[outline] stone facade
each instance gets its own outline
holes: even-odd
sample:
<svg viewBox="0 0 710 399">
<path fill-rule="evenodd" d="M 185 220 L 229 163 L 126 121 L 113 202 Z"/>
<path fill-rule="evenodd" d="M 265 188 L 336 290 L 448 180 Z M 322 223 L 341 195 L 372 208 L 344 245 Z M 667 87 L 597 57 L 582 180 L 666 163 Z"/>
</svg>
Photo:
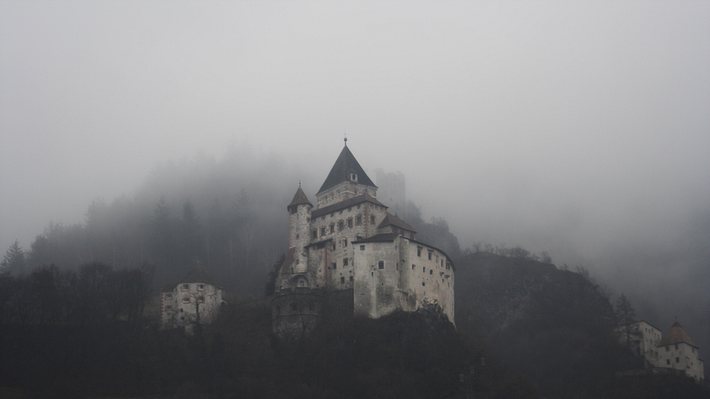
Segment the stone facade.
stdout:
<svg viewBox="0 0 710 399">
<path fill-rule="evenodd" d="M 184 328 L 189 334 L 197 324 L 204 325 L 212 323 L 217 317 L 224 301 L 222 290 L 205 279 L 188 276 L 184 281 L 177 284 L 172 288 L 161 292 L 161 328 L 165 329 L 174 328 Z"/>
<path fill-rule="evenodd" d="M 398 217 L 388 212 L 388 207 L 376 199 L 377 189 L 346 145 L 316 196 L 316 207 L 312 205 L 300 186 L 287 208 L 289 215 L 289 250 L 278 274 L 272 309 L 274 331 L 277 335 L 296 337 L 306 334 L 317 324 L 325 298 L 335 291 L 351 292 L 352 309 L 355 314 L 377 318 L 397 310 L 412 311 L 428 305 L 438 305 L 452 323 L 454 319 L 454 268 L 450 258 L 442 251 L 430 245 L 415 240 L 415 230 Z"/>
</svg>

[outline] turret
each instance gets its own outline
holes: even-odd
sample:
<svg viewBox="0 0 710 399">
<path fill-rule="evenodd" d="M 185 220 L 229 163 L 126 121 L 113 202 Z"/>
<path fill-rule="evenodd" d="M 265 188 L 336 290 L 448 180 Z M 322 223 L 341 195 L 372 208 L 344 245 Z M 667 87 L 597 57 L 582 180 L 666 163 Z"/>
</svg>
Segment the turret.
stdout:
<svg viewBox="0 0 710 399">
<path fill-rule="evenodd" d="M 309 231 L 311 211 L 312 205 L 303 191 L 299 182 L 299 186 L 291 202 L 287 207 L 289 214 L 289 257 L 292 261 L 291 265 L 293 272 L 306 272 L 307 258 L 305 250 L 305 246 L 309 243 Z"/>
</svg>

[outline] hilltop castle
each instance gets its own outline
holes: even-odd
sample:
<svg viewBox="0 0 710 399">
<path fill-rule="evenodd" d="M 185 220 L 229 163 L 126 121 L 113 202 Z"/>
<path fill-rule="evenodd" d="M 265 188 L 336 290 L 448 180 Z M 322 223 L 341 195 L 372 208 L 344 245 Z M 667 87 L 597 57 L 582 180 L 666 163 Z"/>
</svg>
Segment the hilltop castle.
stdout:
<svg viewBox="0 0 710 399">
<path fill-rule="evenodd" d="M 316 196 L 315 207 L 300 186 L 287 207 L 289 218 L 288 251 L 276 278 L 275 295 L 272 304 L 273 330 L 280 337 L 297 338 L 306 334 L 314 328 L 324 310 L 334 298 L 347 304 L 346 309 L 357 315 L 378 318 L 398 310 L 413 311 L 426 306 L 437 305 L 453 324 L 454 318 L 454 268 L 451 259 L 441 250 L 416 240 L 414 228 L 394 214 L 388 212 L 388 207 L 376 199 L 377 187 L 368 176 L 348 148 L 347 141 Z"/>
</svg>

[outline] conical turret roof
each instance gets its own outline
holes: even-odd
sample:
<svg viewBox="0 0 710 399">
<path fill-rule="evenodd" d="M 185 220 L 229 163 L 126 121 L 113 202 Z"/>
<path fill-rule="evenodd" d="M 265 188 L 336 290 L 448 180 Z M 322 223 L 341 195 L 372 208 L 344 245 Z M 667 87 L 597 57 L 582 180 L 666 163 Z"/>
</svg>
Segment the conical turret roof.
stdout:
<svg viewBox="0 0 710 399">
<path fill-rule="evenodd" d="M 347 146 L 345 145 L 330 171 L 325 181 L 318 192 L 319 193 L 331 188 L 340 183 L 346 181 L 352 181 L 351 176 L 353 173 L 356 177 L 356 183 L 373 187 L 377 187 L 367 175 Z"/>
<path fill-rule="evenodd" d="M 289 210 L 294 207 L 298 205 L 308 205 L 313 206 L 308 199 L 306 195 L 299 184 L 299 186 L 291 202 L 287 207 Z"/>
</svg>

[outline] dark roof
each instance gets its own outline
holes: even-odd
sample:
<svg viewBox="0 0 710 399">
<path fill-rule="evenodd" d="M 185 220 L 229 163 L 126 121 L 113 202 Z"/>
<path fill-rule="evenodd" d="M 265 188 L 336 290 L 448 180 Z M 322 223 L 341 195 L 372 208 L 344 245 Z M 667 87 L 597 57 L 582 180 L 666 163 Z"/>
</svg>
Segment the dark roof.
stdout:
<svg viewBox="0 0 710 399">
<path fill-rule="evenodd" d="M 354 172 L 357 176 L 357 183 L 373 187 L 377 187 L 367 175 L 346 145 L 343 149 L 335 162 L 321 188 L 319 189 L 318 193 L 322 192 L 344 181 L 350 181 L 350 174 Z"/>
<path fill-rule="evenodd" d="M 388 212 L 383 220 L 378 227 L 378 229 L 383 227 L 391 225 L 397 227 L 408 231 L 415 232 L 417 231 L 410 225 L 397 216 L 392 214 Z"/>
<path fill-rule="evenodd" d="M 308 205 L 313 206 L 308 199 L 306 195 L 299 184 L 299 186 L 291 202 L 286 208 L 290 210 L 294 207 L 298 205 Z"/>
<path fill-rule="evenodd" d="M 354 244 L 362 243 L 385 242 L 393 242 L 399 235 L 395 233 L 382 233 L 384 234 L 379 234 L 372 236 L 368 238 L 361 239 L 351 242 Z"/>
<path fill-rule="evenodd" d="M 669 331 L 668 334 L 664 335 L 660 342 L 657 346 L 666 346 L 674 344 L 682 343 L 686 343 L 692 346 L 697 347 L 680 323 L 676 321 L 674 322 Z"/>
<path fill-rule="evenodd" d="M 386 208 L 386 206 L 373 197 L 366 193 L 355 197 L 349 198 L 338 203 L 334 204 L 321 208 L 313 210 L 311 214 L 312 219 L 340 210 L 348 208 L 364 202 L 369 202 Z"/>
</svg>

